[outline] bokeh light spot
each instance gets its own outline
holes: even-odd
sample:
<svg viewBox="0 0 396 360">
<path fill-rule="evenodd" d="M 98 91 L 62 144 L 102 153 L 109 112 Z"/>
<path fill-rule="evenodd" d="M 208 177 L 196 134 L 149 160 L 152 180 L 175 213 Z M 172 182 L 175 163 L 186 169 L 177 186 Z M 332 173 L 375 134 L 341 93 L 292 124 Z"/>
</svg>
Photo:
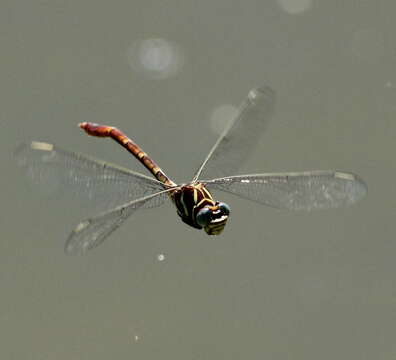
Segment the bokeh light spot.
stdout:
<svg viewBox="0 0 396 360">
<path fill-rule="evenodd" d="M 128 48 L 127 55 L 128 62 L 132 69 L 152 79 L 164 79 L 176 75 L 181 69 L 184 63 L 184 57 L 179 47 L 174 43 L 164 39 L 158 38 L 137 41 Z"/>
<path fill-rule="evenodd" d="M 312 0 L 278 0 L 278 2 L 281 8 L 286 12 L 290 14 L 300 14 L 309 10 L 312 6 Z"/>
<path fill-rule="evenodd" d="M 158 254 L 157 256 L 157 260 L 160 261 L 164 261 L 165 259 L 165 255 L 163 254 Z"/>
</svg>

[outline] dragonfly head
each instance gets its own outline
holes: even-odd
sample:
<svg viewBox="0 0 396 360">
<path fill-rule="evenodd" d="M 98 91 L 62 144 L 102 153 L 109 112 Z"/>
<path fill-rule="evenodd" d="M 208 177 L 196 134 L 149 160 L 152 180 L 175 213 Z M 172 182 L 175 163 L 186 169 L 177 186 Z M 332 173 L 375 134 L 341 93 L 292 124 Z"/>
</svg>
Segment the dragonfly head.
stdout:
<svg viewBox="0 0 396 360">
<path fill-rule="evenodd" d="M 219 235 L 223 230 L 225 226 L 229 216 L 230 212 L 230 208 L 227 204 L 220 202 L 216 202 L 215 206 L 205 206 L 199 210 L 196 216 L 196 221 L 199 225 L 203 227 L 205 231 L 208 235 Z"/>
</svg>

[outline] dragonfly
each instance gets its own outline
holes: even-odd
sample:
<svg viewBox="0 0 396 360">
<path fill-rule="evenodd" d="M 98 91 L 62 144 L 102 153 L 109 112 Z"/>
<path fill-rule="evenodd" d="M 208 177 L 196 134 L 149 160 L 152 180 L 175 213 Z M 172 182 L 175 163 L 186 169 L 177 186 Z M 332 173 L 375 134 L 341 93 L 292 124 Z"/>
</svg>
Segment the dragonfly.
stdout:
<svg viewBox="0 0 396 360">
<path fill-rule="evenodd" d="M 78 224 L 68 237 L 65 244 L 65 253 L 81 255 L 98 246 L 128 218 L 139 209 L 156 207 L 162 204 L 168 199 L 174 204 L 178 215 L 184 223 L 196 229 L 202 229 L 209 235 L 218 235 L 222 233 L 230 216 L 230 206 L 215 199 L 211 192 L 218 190 L 274 208 L 292 210 L 312 210 L 334 208 L 350 205 L 364 197 L 367 192 L 367 186 L 359 176 L 349 172 L 328 170 L 276 173 L 262 173 L 242 175 L 235 175 L 257 144 L 274 109 L 275 93 L 270 87 L 264 86 L 250 91 L 233 120 L 229 122 L 193 176 L 192 180 L 179 185 L 169 178 L 150 156 L 120 130 L 115 127 L 86 122 L 80 123 L 79 127 L 89 135 L 96 137 L 111 138 L 133 155 L 153 176 L 148 176 L 78 153 L 61 149 L 53 144 L 35 141 L 19 145 L 15 154 L 19 164 L 26 169 L 30 175 L 40 182 L 56 182 L 58 186 L 74 188 L 77 194 L 87 196 L 91 202 L 97 201 L 105 209 L 96 216 L 85 219 Z"/>
</svg>

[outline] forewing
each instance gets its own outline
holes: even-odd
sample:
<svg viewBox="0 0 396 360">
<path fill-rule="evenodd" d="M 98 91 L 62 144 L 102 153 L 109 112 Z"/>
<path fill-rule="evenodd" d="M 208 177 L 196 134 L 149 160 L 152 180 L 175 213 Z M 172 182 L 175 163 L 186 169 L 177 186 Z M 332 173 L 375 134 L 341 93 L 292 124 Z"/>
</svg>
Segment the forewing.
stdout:
<svg viewBox="0 0 396 360">
<path fill-rule="evenodd" d="M 129 217 L 137 210 L 141 208 L 152 207 L 157 206 L 163 203 L 167 197 L 167 193 L 171 190 L 166 190 L 161 192 L 133 201 L 91 218 L 85 220 L 79 223 L 69 236 L 65 244 L 65 253 L 72 255 L 83 255 L 88 251 L 98 246 Z"/>
<path fill-rule="evenodd" d="M 268 206 L 282 209 L 297 210 L 313 210 L 320 209 L 335 208 L 352 204 L 365 196 L 367 192 L 367 187 L 363 180 L 354 174 L 336 171 L 310 171 L 306 172 L 271 174 L 245 175 L 226 177 L 205 182 L 209 189 L 217 189 L 228 192 L 247 199 L 255 201 Z"/>
<path fill-rule="evenodd" d="M 70 194 L 84 200 L 88 207 L 99 211 L 103 211 L 127 202 L 164 189 L 164 185 L 156 180 L 123 168 L 76 153 L 64 150 L 54 145 L 41 142 L 30 142 L 32 143 L 21 144 L 16 150 L 14 154 L 18 164 L 25 169 L 28 175 L 36 183 L 40 185 L 44 191 L 50 195 L 64 193 Z"/>
<path fill-rule="evenodd" d="M 261 136 L 268 120 L 272 113 L 275 100 L 275 95 L 272 89 L 268 87 L 262 87 L 250 91 L 247 98 L 241 106 L 237 116 L 230 123 L 219 138 L 198 170 L 195 175 L 193 181 L 199 178 L 217 178 L 234 174 L 241 166 L 257 143 Z"/>
</svg>

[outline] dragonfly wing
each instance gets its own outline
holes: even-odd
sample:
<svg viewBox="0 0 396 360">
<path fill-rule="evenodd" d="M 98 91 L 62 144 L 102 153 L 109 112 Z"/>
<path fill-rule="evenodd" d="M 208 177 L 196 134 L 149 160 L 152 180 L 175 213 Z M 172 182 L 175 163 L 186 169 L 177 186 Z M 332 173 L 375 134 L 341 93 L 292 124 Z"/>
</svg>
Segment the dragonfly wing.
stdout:
<svg viewBox="0 0 396 360">
<path fill-rule="evenodd" d="M 64 150 L 54 145 L 41 142 L 30 142 L 32 143 L 21 144 L 16 150 L 14 154 L 18 164 L 25 169 L 28 175 L 36 183 L 42 186 L 44 191 L 50 195 L 66 192 L 80 198 L 87 200 L 85 203 L 97 210 L 102 211 L 164 189 L 164 185 L 159 181 L 135 172 L 76 153 Z"/>
<path fill-rule="evenodd" d="M 157 206 L 163 203 L 167 197 L 167 192 L 171 191 L 169 189 L 142 198 L 128 203 L 94 217 L 85 220 L 79 223 L 69 236 L 65 244 L 65 253 L 72 255 L 83 255 L 88 251 L 98 246 L 130 216 L 138 209 Z"/>
<path fill-rule="evenodd" d="M 354 174 L 336 171 L 309 171 L 307 172 L 294 172 L 290 173 L 246 175 L 234 176 L 217 179 L 205 182 L 210 189 L 217 189 L 234 194 L 243 198 L 255 201 L 268 206 L 282 209 L 297 210 L 311 210 L 333 208 L 344 206 L 352 204 L 365 196 L 367 192 L 367 187 L 363 180 Z"/>
<path fill-rule="evenodd" d="M 216 178 L 225 176 L 235 174 L 257 143 L 273 110 L 275 99 L 275 95 L 272 89 L 268 87 L 262 87 L 250 91 L 247 98 L 240 107 L 238 114 L 222 133 L 195 175 L 193 182 L 199 178 Z"/>
</svg>

